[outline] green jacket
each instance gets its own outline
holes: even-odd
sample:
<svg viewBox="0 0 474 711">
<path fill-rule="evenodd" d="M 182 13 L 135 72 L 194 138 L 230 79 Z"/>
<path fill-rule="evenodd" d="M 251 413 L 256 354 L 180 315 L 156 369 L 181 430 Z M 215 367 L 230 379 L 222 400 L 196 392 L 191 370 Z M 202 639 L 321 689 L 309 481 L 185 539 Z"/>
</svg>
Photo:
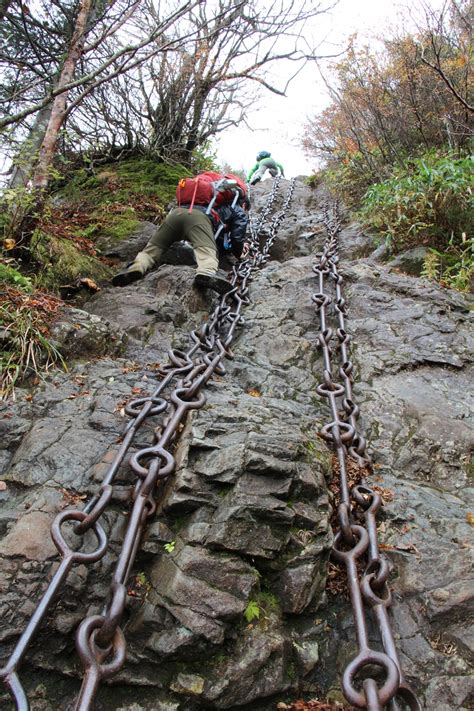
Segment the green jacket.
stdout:
<svg viewBox="0 0 474 711">
<path fill-rule="evenodd" d="M 278 163 L 271 157 L 268 157 L 258 161 L 248 174 L 247 181 L 249 181 L 254 173 L 262 167 L 273 168 L 278 168 L 284 177 L 284 170 L 282 165 Z"/>
</svg>

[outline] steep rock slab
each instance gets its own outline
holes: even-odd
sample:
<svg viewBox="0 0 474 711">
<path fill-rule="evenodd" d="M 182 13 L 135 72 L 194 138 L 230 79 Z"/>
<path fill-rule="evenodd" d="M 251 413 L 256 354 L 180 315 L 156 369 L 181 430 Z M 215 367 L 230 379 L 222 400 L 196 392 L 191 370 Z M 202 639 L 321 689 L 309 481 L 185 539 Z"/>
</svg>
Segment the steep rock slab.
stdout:
<svg viewBox="0 0 474 711">
<path fill-rule="evenodd" d="M 145 536 L 143 550 L 130 582 L 128 623 L 129 662 L 115 680 L 127 698 L 127 685 L 154 688 L 148 707 L 157 709 L 157 702 L 171 708 L 229 708 L 281 693 L 296 683 L 293 625 L 284 623 L 283 611 L 297 613 L 319 606 L 324 595 L 326 565 L 331 539 L 325 478 L 329 460 L 322 444 L 309 450 L 307 444 L 314 421 L 314 406 L 304 387 L 311 350 L 295 320 L 289 320 L 284 291 L 278 287 L 278 305 L 274 294 L 273 338 L 266 338 L 264 323 L 250 322 L 254 369 L 249 385 L 232 376 L 233 363 L 228 363 L 229 375 L 210 384 L 206 408 L 190 417 L 177 451 L 178 470 L 163 492 L 157 518 Z M 3 631 L 6 642 L 12 644 L 18 627 L 24 626 L 32 607 L 22 608 L 22 587 L 35 599 L 46 586 L 49 567 L 39 559 L 51 560 L 50 543 L 38 555 L 34 572 L 29 564 L 30 548 L 19 546 L 16 531 L 28 525 L 28 517 L 41 516 L 42 524 L 68 505 L 81 503 L 84 495 L 95 489 L 112 456 L 123 425 L 123 405 L 132 391 L 136 397 L 153 388 L 153 371 L 140 369 L 140 363 L 163 361 L 168 347 L 188 345 L 186 333 L 200 320 L 213 298 L 191 290 L 192 269 L 164 266 L 132 288 L 99 292 L 88 305 L 96 324 L 107 323 L 130 337 L 124 359 L 81 362 L 68 374 L 58 374 L 41 387 L 30 402 L 21 400 L 6 413 L 9 452 L 6 473 L 12 512 L 2 562 L 8 574 Z M 78 672 L 70 634 L 84 615 L 99 612 L 126 523 L 123 501 L 130 479 L 125 467 L 120 473 L 114 502 L 105 520 L 111 534 L 111 550 L 96 567 L 80 566 L 64 591 L 56 617 L 40 634 L 31 656 L 53 705 L 64 702 L 64 687 L 51 682 L 57 673 L 68 676 Z M 109 708 L 118 708 L 116 692 L 104 689 L 102 701 Z M 139 447 L 153 436 L 150 423 L 139 432 Z M 265 281 L 253 291 L 263 305 L 266 296 L 257 296 Z M 245 617 L 247 608 L 255 610 L 253 620 Z M 20 506 L 28 509 L 28 516 L 22 516 Z"/>
<path fill-rule="evenodd" d="M 349 601 L 323 595 L 331 537 L 326 479 L 330 455 L 315 434 L 329 414 L 315 391 L 321 376 L 321 359 L 315 347 L 317 324 L 311 297 L 316 285 L 311 270 L 311 251 L 322 247 L 321 195 L 298 182 L 294 202 L 272 251 L 273 261 L 251 282 L 252 303 L 245 311 L 246 326 L 239 331 L 227 375 L 211 382 L 206 407 L 189 418 L 177 449 L 177 473 L 161 493 L 158 514 L 148 529 L 130 582 L 126 633 L 129 645 L 128 662 L 112 686 L 102 689 L 97 707 L 132 710 L 189 711 L 211 708 L 273 709 L 296 685 L 309 697 L 326 690 L 338 697 L 342 667 L 353 655 L 354 637 Z M 355 389 L 376 466 L 374 482 L 389 492 L 380 534 L 395 565 L 393 618 L 402 661 L 426 708 L 461 711 L 471 703 L 469 622 L 472 614 L 472 586 L 469 575 L 472 534 L 466 515 L 474 509 L 468 499 L 465 461 L 471 436 L 465 405 L 472 349 L 464 298 L 418 279 L 402 275 L 366 256 L 373 246 L 356 225 L 343 230 L 342 263 L 350 301 L 348 326 L 354 339 L 354 356 L 359 382 Z M 129 335 L 123 358 L 87 362 L 48 380 L 33 397 L 4 410 L 1 425 L 6 448 L 1 459 L 7 486 L 2 524 L 7 535 L 1 564 L 6 576 L 1 633 L 8 644 L 26 621 L 51 569 L 49 542 L 32 561 L 17 532 L 37 515 L 41 525 L 83 492 L 93 492 L 99 484 L 123 425 L 122 406 L 131 393 L 153 390 L 153 364 L 164 361 L 168 347 L 187 347 L 187 331 L 198 323 L 213 299 L 191 289 L 193 269 L 165 265 L 123 290 L 104 289 L 89 302 L 86 309 Z M 126 523 L 124 500 L 131 483 L 125 467 L 119 476 L 116 499 L 105 520 L 111 533 L 111 552 L 94 568 L 78 567 L 64 591 L 56 619 L 50 618 L 31 654 L 35 683 L 44 683 L 48 702 L 36 693 L 35 708 L 56 709 L 73 697 L 78 669 L 71 634 L 84 614 L 100 612 Z M 139 447 L 153 436 L 151 423 L 140 432 Z M 253 193 L 256 205 L 264 198 L 268 185 L 260 184 Z"/>
</svg>

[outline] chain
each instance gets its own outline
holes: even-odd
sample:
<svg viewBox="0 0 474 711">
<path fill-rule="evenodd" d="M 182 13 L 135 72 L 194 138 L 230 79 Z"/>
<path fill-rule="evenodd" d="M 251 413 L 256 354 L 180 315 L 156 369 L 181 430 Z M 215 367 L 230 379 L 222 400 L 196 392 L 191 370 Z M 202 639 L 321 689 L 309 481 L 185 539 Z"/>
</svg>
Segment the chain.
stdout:
<svg viewBox="0 0 474 711">
<path fill-rule="evenodd" d="M 292 199 L 295 186 L 295 179 L 291 179 L 287 194 L 280 210 L 274 216 L 268 228 L 265 228 L 265 241 L 263 246 L 260 250 L 260 238 L 263 225 L 275 201 L 279 184 L 281 180 L 281 176 L 277 176 L 274 180 L 270 194 L 266 204 L 259 216 L 259 220 L 257 224 L 250 220 L 250 232 L 251 236 L 250 247 L 250 254 L 256 261 L 256 265 L 260 268 L 266 264 L 269 258 L 269 252 L 275 240 L 280 225 L 286 214 Z"/>
<path fill-rule="evenodd" d="M 342 682 L 343 693 L 348 701 L 359 708 L 380 711 L 385 707 L 393 711 L 408 707 L 412 711 L 421 711 L 421 706 L 413 691 L 404 678 L 391 629 L 388 613 L 392 600 L 387 581 L 390 571 L 387 560 L 379 551 L 376 518 L 382 502 L 379 494 L 366 485 L 357 485 L 350 490 L 348 471 L 348 456 L 360 467 L 370 470 L 371 461 L 366 452 L 366 441 L 356 429 L 360 410 L 352 394 L 353 368 L 349 353 L 350 339 L 345 326 L 347 308 L 342 289 L 343 278 L 338 268 L 338 239 L 341 229 L 341 221 L 337 204 L 330 209 L 327 203 L 323 210 L 323 221 L 328 235 L 321 252 L 316 254 L 313 269 L 318 281 L 318 291 L 312 296 L 319 318 L 318 346 L 322 349 L 323 363 L 323 381 L 317 388 L 318 394 L 328 399 L 332 420 L 321 429 L 320 434 L 334 449 L 337 457 L 340 489 L 340 501 L 337 513 L 338 527 L 333 546 L 333 558 L 345 565 L 355 625 L 358 653 L 345 670 Z M 372 610 L 384 652 L 379 652 L 371 647 L 368 636 L 366 610 Z M 339 353 L 338 379 L 332 372 L 333 329 L 328 326 L 328 309 L 333 304 L 332 316 L 336 323 L 337 349 Z M 382 671 L 384 679 L 380 685 L 372 676 L 375 667 Z M 333 282 L 332 296 L 325 291 L 327 284 Z M 363 574 L 358 573 L 363 563 L 365 567 Z"/>
<path fill-rule="evenodd" d="M 129 465 L 136 478 L 132 499 L 132 506 L 124 539 L 115 567 L 107 601 L 101 614 L 87 617 L 80 623 L 76 636 L 76 647 L 85 671 L 83 683 L 75 707 L 76 711 L 91 710 L 101 680 L 110 678 L 124 666 L 126 653 L 126 641 L 120 625 L 125 610 L 127 593 L 126 584 L 135 561 L 146 522 L 157 511 L 155 497 L 160 484 L 174 472 L 176 464 L 172 451 L 188 413 L 205 405 L 206 397 L 202 390 L 212 376 L 225 374 L 224 359 L 234 357 L 230 348 L 237 327 L 243 323 L 242 308 L 250 302 L 248 284 L 254 272 L 266 264 L 269 250 L 291 201 L 294 188 L 294 179 L 290 184 L 283 206 L 271 221 L 263 248 L 259 246 L 260 233 L 276 198 L 279 179 L 275 179 L 269 196 L 257 222 L 252 218 L 249 241 L 251 246 L 248 257 L 233 267 L 231 282 L 234 288 L 221 298 L 206 322 L 189 334 L 192 344 L 186 353 L 174 348 L 169 351 L 169 363 L 159 371 L 160 384 L 151 395 L 131 400 L 124 409 L 131 419 L 123 432 L 121 444 L 105 475 L 99 491 L 82 510 L 65 511 L 58 515 L 52 525 L 52 536 L 62 561 L 0 675 L 14 700 L 18 711 L 29 711 L 27 696 L 19 678 L 18 671 L 33 637 L 51 608 L 54 598 L 64 584 L 73 565 L 97 562 L 104 556 L 108 547 L 107 536 L 99 521 L 114 496 L 114 481 L 140 427 L 150 416 L 162 416 L 161 425 L 155 429 L 155 443 L 136 452 L 129 458 Z M 74 522 L 73 532 L 82 539 L 81 548 L 86 544 L 86 537 L 91 530 L 97 542 L 95 550 L 87 553 L 72 550 L 62 530 L 67 521 Z"/>
</svg>

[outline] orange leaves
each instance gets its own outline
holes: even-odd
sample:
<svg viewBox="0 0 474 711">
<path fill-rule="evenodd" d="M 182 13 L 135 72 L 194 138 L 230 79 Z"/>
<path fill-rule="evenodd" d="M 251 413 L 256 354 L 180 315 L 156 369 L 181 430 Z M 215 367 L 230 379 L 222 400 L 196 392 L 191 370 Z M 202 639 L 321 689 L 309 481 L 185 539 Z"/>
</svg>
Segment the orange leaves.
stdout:
<svg viewBox="0 0 474 711">
<path fill-rule="evenodd" d="M 247 394 L 253 397 L 260 398 L 262 395 L 260 391 L 256 388 L 251 388 L 247 390 Z"/>
<path fill-rule="evenodd" d="M 277 711 L 356 711 L 353 707 L 334 701 L 321 701 L 316 699 L 312 699 L 307 701 L 299 700 L 288 703 L 281 702 L 276 705 Z"/>
<path fill-rule="evenodd" d="M 86 277 L 85 277 L 80 280 L 80 283 L 88 287 L 91 291 L 95 292 L 100 291 L 100 288 L 93 279 Z"/>
<path fill-rule="evenodd" d="M 41 317 L 49 321 L 55 316 L 62 304 L 61 300 L 53 295 L 42 292 L 36 292 L 32 295 L 26 294 L 22 291 L 10 286 L 5 286 L 0 298 L 0 304 L 4 304 L 11 303 L 17 311 L 30 310 L 36 310 Z"/>
</svg>

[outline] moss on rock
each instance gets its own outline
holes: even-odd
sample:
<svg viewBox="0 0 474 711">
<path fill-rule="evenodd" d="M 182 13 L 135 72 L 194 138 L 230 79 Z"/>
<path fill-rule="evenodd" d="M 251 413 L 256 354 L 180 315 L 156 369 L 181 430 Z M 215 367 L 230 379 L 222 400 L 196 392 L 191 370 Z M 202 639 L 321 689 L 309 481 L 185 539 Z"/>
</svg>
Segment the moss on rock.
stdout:
<svg viewBox="0 0 474 711">
<path fill-rule="evenodd" d="M 42 267 L 38 275 L 38 282 L 43 286 L 50 289 L 57 289 L 60 285 L 69 283 L 81 277 L 88 277 L 98 282 L 111 277 L 111 269 L 105 265 L 95 257 L 87 255 L 76 246 L 73 241 L 49 235 L 40 230 L 36 230 L 33 236 L 31 244 L 31 250 L 33 257 Z"/>
<path fill-rule="evenodd" d="M 163 206 L 174 198 L 177 183 L 183 177 L 190 175 L 190 170 L 180 165 L 171 166 L 151 159 L 141 158 L 134 158 L 122 162 L 109 164 L 93 175 L 84 169 L 78 170 L 63 188 L 56 193 L 56 200 L 80 201 L 93 203 L 96 208 L 102 205 L 110 205 L 115 203 L 132 205 L 137 196 L 155 197 Z"/>
<path fill-rule="evenodd" d="M 120 240 L 128 237 L 135 231 L 142 220 L 159 222 L 164 215 L 166 206 L 175 196 L 176 185 L 181 178 L 190 174 L 189 170 L 180 165 L 172 166 L 148 158 L 133 158 L 122 162 L 108 164 L 92 175 L 84 169 L 76 171 L 66 185 L 54 195 L 53 200 L 56 205 L 82 215 L 81 224 L 74 229 L 76 236 L 94 240 L 105 237 Z"/>
</svg>

